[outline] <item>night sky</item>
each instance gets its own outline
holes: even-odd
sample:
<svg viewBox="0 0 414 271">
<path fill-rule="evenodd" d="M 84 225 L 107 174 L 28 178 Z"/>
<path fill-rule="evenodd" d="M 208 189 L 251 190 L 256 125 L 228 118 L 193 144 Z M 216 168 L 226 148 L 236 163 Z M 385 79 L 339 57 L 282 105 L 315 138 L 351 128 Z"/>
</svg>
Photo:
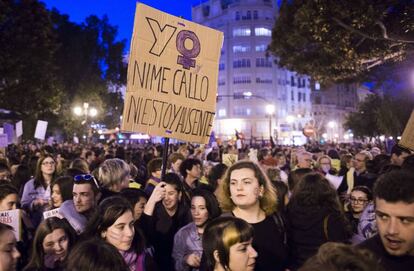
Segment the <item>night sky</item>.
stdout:
<svg viewBox="0 0 414 271">
<path fill-rule="evenodd" d="M 127 39 L 126 45 L 128 50 L 132 33 L 136 2 L 135 0 L 42 0 L 48 9 L 54 7 L 63 14 L 68 14 L 71 21 L 79 23 L 83 22 L 85 18 L 91 15 L 97 15 L 100 19 L 105 14 L 108 16 L 110 25 L 118 26 L 118 40 Z M 140 2 L 160 10 L 176 16 L 181 16 L 186 19 L 191 20 L 191 6 L 205 1 L 199 0 L 143 0 L 138 2 Z"/>
</svg>

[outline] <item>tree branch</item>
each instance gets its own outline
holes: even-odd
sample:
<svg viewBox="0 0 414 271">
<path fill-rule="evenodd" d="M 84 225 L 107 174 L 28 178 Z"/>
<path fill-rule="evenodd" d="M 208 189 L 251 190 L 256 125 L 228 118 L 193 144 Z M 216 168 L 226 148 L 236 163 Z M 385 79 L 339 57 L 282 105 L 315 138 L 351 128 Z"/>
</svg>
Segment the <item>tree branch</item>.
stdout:
<svg viewBox="0 0 414 271">
<path fill-rule="evenodd" d="M 376 41 L 381 40 L 386 41 L 390 41 L 404 43 L 414 43 L 414 40 L 410 40 L 400 39 L 390 38 L 387 33 L 387 30 L 385 26 L 382 22 L 377 20 L 375 24 L 380 26 L 382 33 L 382 38 L 371 36 L 353 27 L 346 24 L 339 19 L 333 16 L 332 20 L 345 29 L 357 34 L 365 38 Z"/>
</svg>

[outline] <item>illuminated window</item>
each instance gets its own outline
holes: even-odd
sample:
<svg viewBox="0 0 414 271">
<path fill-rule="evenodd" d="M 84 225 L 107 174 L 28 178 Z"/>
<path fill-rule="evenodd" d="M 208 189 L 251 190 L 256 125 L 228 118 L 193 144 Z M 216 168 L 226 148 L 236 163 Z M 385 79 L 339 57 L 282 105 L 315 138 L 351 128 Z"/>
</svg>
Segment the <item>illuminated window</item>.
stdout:
<svg viewBox="0 0 414 271">
<path fill-rule="evenodd" d="M 242 36 L 249 36 L 251 35 L 251 31 L 250 28 L 246 27 L 242 28 L 237 28 L 233 29 L 233 37 Z"/>
<path fill-rule="evenodd" d="M 250 46 L 248 45 L 236 45 L 234 46 L 233 47 L 233 51 L 234 53 L 245 52 L 249 52 L 250 50 Z"/>
<path fill-rule="evenodd" d="M 226 109 L 219 109 L 218 114 L 219 117 L 225 117 L 226 115 Z"/>
<path fill-rule="evenodd" d="M 255 47 L 255 51 L 258 52 L 262 52 L 266 51 L 267 47 L 267 45 L 263 44 L 259 45 L 256 45 Z"/>
<path fill-rule="evenodd" d="M 271 30 L 267 28 L 263 27 L 256 27 L 255 30 L 255 35 L 258 36 L 266 36 L 270 37 L 271 35 Z"/>
</svg>

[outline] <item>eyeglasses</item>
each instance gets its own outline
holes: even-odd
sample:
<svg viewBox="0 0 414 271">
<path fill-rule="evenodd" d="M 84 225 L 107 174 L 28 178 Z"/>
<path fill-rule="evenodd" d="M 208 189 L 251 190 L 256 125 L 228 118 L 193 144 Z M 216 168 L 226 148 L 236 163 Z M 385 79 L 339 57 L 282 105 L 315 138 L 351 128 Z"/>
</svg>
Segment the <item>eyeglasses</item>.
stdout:
<svg viewBox="0 0 414 271">
<path fill-rule="evenodd" d="M 80 174 L 82 175 L 78 175 L 74 176 L 74 180 L 75 182 L 79 182 L 84 180 L 85 181 L 89 181 L 93 180 L 94 183 L 98 189 L 100 188 L 98 183 L 96 179 L 93 175 L 87 174 Z"/>
<path fill-rule="evenodd" d="M 51 162 L 45 161 L 41 163 L 43 164 L 41 165 L 52 165 L 52 166 L 56 164 L 54 161 L 49 161 Z"/>
<path fill-rule="evenodd" d="M 365 199 L 359 199 L 351 197 L 350 200 L 350 202 L 358 204 L 363 204 L 369 200 Z"/>
</svg>

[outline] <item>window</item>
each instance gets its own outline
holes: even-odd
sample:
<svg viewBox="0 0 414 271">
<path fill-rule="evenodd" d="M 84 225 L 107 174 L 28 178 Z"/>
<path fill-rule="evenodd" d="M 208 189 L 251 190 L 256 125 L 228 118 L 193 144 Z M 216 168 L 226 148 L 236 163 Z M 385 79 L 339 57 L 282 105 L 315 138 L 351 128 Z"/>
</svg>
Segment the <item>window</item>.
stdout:
<svg viewBox="0 0 414 271">
<path fill-rule="evenodd" d="M 224 70 L 225 68 L 225 63 L 220 63 L 219 66 L 219 70 Z"/>
<path fill-rule="evenodd" d="M 266 36 L 270 37 L 271 35 L 271 30 L 267 28 L 263 27 L 256 27 L 255 30 L 255 35 L 258 36 Z"/>
<path fill-rule="evenodd" d="M 256 20 L 258 19 L 258 12 L 259 11 L 255 10 L 253 12 L 253 19 Z"/>
<path fill-rule="evenodd" d="M 242 28 L 237 28 L 233 29 L 233 37 L 244 36 L 249 36 L 251 35 L 251 31 L 250 28 L 246 27 Z"/>
<path fill-rule="evenodd" d="M 291 76 L 291 86 L 295 86 L 295 83 L 294 76 Z"/>
<path fill-rule="evenodd" d="M 306 102 L 306 93 L 303 93 L 302 96 L 304 102 Z"/>
<path fill-rule="evenodd" d="M 240 13 L 238 10 L 235 14 L 235 19 L 236 21 L 240 20 Z"/>
<path fill-rule="evenodd" d="M 233 84 L 250 84 L 251 82 L 251 78 L 248 76 L 237 76 L 233 78 Z"/>
<path fill-rule="evenodd" d="M 272 84 L 272 79 L 267 78 L 263 78 L 257 77 L 256 79 L 256 83 L 263 84 Z"/>
<path fill-rule="evenodd" d="M 269 59 L 261 58 L 257 58 L 256 61 L 256 67 L 272 67 L 272 63 Z"/>
<path fill-rule="evenodd" d="M 294 93 L 295 92 L 291 91 L 291 101 L 294 101 Z"/>
<path fill-rule="evenodd" d="M 247 11 L 246 18 L 247 20 L 251 20 L 251 11 Z"/>
<path fill-rule="evenodd" d="M 221 86 L 225 85 L 225 79 L 219 79 L 218 81 L 218 85 Z"/>
<path fill-rule="evenodd" d="M 302 93 L 300 92 L 298 92 L 298 102 L 301 102 L 302 98 Z"/>
<path fill-rule="evenodd" d="M 263 44 L 259 45 L 256 45 L 255 47 L 255 51 L 258 52 L 262 52 L 266 51 L 267 47 L 267 45 Z"/>
<path fill-rule="evenodd" d="M 233 53 L 248 52 L 250 51 L 250 46 L 248 45 L 236 45 L 234 46 L 233 47 Z"/>
<path fill-rule="evenodd" d="M 233 61 L 233 68 L 242 68 L 251 67 L 251 64 L 250 59 L 241 59 Z"/>
</svg>

